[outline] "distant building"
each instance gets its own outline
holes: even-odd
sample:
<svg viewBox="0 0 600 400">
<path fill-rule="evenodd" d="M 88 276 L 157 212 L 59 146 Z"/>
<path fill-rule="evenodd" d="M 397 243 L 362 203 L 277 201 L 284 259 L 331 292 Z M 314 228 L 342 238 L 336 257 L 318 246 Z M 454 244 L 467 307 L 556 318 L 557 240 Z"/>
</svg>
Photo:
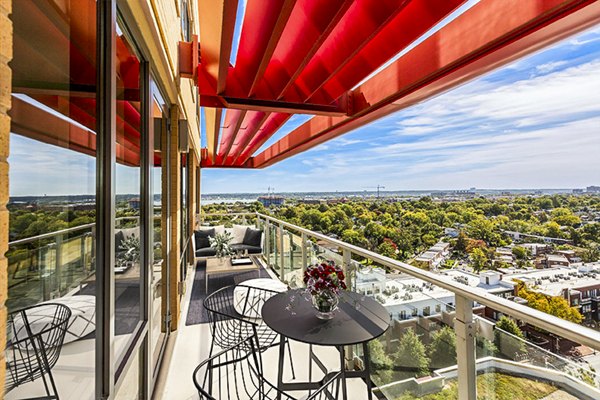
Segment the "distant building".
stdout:
<svg viewBox="0 0 600 400">
<path fill-rule="evenodd" d="M 568 259 L 564 255 L 556 254 L 546 254 L 545 259 L 545 267 L 548 268 L 565 267 L 569 267 L 570 263 Z"/>
<path fill-rule="evenodd" d="M 431 268 L 436 266 L 443 262 L 449 251 L 449 243 L 443 242 L 439 242 L 415 258 L 415 261 L 425 263 Z"/>
<path fill-rule="evenodd" d="M 359 269 L 356 273 L 356 291 L 363 294 L 368 295 L 376 294 L 381 293 L 385 290 L 386 286 L 386 280 L 387 280 L 385 271 L 381 268 L 365 268 Z"/>
<path fill-rule="evenodd" d="M 299 198 L 298 203 L 302 204 L 306 204 L 319 205 L 325 203 L 325 200 L 321 199 L 310 198 L 306 198 L 304 199 L 300 199 Z"/>
<path fill-rule="evenodd" d="M 576 256 L 576 254 L 574 250 L 557 250 L 556 253 L 563 256 L 567 258 L 571 263 L 580 261 L 580 258 Z"/>
<path fill-rule="evenodd" d="M 519 245 L 522 247 L 528 250 L 531 255 L 535 257 L 535 256 L 539 256 L 547 253 L 552 250 L 552 247 L 546 244 L 536 243 L 526 243 Z"/>
<path fill-rule="evenodd" d="M 566 299 L 571 307 L 576 307 L 584 317 L 584 321 L 588 321 L 592 320 L 596 321 L 600 321 L 600 281 L 598 278 L 600 271 L 600 264 L 596 263 L 587 263 L 569 267 L 564 267 L 533 271 L 512 275 L 509 279 L 516 279 L 525 282 L 529 289 L 550 296 L 559 296 Z"/>
<path fill-rule="evenodd" d="M 136 198 L 128 200 L 129 208 L 136 210 L 139 210 L 140 208 L 140 198 Z"/>
<path fill-rule="evenodd" d="M 510 237 L 515 241 L 523 240 L 528 238 L 530 239 L 541 240 L 546 243 L 563 244 L 573 244 L 573 240 L 558 238 L 537 235 L 531 234 L 526 234 L 516 231 L 502 230 L 502 232 Z"/>
<path fill-rule="evenodd" d="M 458 237 L 459 234 L 459 230 L 455 228 L 444 228 L 444 234 L 447 236 L 454 238 Z"/>
<path fill-rule="evenodd" d="M 282 196 L 276 196 L 270 195 L 272 196 L 259 196 L 257 200 L 266 207 L 275 206 L 279 206 L 284 204 L 285 198 Z"/>
<path fill-rule="evenodd" d="M 579 194 L 584 193 L 584 189 L 573 189 L 573 194 Z"/>
<path fill-rule="evenodd" d="M 586 187 L 586 192 L 593 193 L 600 193 L 600 186 L 590 186 Z"/>
</svg>

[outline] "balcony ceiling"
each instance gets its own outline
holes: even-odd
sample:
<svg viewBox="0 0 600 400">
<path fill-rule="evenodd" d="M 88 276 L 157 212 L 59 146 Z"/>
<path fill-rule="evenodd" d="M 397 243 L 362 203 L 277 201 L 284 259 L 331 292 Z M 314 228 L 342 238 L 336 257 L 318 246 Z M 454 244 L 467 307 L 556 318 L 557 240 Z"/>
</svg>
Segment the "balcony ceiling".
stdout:
<svg viewBox="0 0 600 400">
<path fill-rule="evenodd" d="M 327 0 L 248 0 L 243 18 L 235 65 L 230 63 L 239 0 L 198 0 L 199 9 L 200 41 L 180 44 L 180 76 L 194 79 L 205 111 L 206 131 L 206 147 L 202 152 L 202 167 L 263 168 L 392 113 L 441 93 L 476 77 L 592 26 L 600 22 L 600 2 L 589 0 L 481 0 L 424 40 L 406 51 L 409 46 L 463 4 L 466 0 Z M 257 150 L 295 114 L 311 114 L 312 118 L 258 154 Z M 391 59 L 395 60 L 382 68 Z"/>
</svg>

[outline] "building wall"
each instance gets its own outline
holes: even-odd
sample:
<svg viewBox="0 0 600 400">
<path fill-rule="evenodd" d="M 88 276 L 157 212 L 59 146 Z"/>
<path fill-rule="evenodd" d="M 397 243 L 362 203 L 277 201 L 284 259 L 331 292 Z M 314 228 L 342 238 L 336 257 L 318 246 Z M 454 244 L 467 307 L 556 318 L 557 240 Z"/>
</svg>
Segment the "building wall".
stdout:
<svg viewBox="0 0 600 400">
<path fill-rule="evenodd" d="M 3 396 L 5 369 L 5 360 L 4 356 L 6 331 L 6 312 L 5 301 L 7 297 L 7 260 L 4 253 L 8 250 L 8 225 L 9 217 L 6 205 L 9 198 L 8 164 L 9 146 L 10 120 L 8 113 L 11 103 L 11 71 L 7 63 L 12 59 L 12 23 L 8 16 L 11 12 L 12 6 L 12 0 L 0 0 L 0 339 L 0 397 Z"/>
</svg>

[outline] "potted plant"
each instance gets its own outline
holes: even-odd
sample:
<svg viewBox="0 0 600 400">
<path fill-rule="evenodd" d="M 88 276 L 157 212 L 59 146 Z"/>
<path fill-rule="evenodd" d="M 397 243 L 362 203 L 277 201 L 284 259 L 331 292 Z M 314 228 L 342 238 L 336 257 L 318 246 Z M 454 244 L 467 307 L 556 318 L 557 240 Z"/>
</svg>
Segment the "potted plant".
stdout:
<svg viewBox="0 0 600 400">
<path fill-rule="evenodd" d="M 226 231 L 222 234 L 218 233 L 213 237 L 209 237 L 209 242 L 211 247 L 215 249 L 216 255 L 221 261 L 225 257 L 231 255 L 233 252 L 231 248 L 230 244 L 232 240 L 232 235 Z"/>
<path fill-rule="evenodd" d="M 339 300 L 338 298 L 340 291 L 346 289 L 345 278 L 342 268 L 330 261 L 308 266 L 304 273 L 304 282 L 306 285 L 306 289 L 312 297 L 313 306 L 317 309 L 317 317 L 325 320 L 333 318 L 333 313 L 337 308 Z"/>
<path fill-rule="evenodd" d="M 140 260 L 141 252 L 141 243 L 139 238 L 134 235 L 126 238 L 120 243 L 118 250 L 117 261 L 120 266 L 119 269 L 119 273 L 125 270 L 132 265 L 139 264 Z"/>
</svg>

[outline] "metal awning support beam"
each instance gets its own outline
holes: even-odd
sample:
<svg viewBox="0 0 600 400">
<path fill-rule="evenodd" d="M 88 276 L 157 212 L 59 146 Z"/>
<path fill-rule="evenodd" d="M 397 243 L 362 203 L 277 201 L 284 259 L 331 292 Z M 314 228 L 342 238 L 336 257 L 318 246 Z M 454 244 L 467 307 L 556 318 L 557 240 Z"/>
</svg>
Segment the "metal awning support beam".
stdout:
<svg viewBox="0 0 600 400">
<path fill-rule="evenodd" d="M 292 103 L 283 101 L 248 98 L 227 97 L 204 95 L 200 95 L 200 106 L 204 107 L 225 108 L 229 109 L 248 110 L 267 112 L 276 112 L 317 115 L 330 116 L 344 116 L 348 114 L 348 96 L 343 96 L 337 101 L 331 104 Z"/>
<path fill-rule="evenodd" d="M 261 168 L 271 165 L 375 120 L 439 94 L 501 66 L 600 23 L 600 2 L 589 0 L 540 0 L 524 2 L 516 0 L 483 0 L 471 8 L 353 91 L 353 105 L 354 115 L 350 117 L 315 117 L 280 140 L 248 162 L 247 167 Z"/>
</svg>

